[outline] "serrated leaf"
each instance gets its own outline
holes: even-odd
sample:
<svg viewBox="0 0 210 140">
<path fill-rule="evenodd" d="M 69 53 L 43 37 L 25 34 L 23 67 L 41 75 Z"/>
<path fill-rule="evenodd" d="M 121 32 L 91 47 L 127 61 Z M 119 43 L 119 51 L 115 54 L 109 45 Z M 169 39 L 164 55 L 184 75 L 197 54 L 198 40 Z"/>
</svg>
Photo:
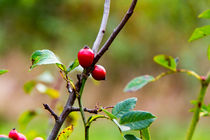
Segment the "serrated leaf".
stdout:
<svg viewBox="0 0 210 140">
<path fill-rule="evenodd" d="M 70 125 L 70 126 L 61 131 L 57 138 L 57 140 L 67 140 L 73 131 L 73 125 Z"/>
<path fill-rule="evenodd" d="M 27 92 L 27 94 L 31 93 L 32 89 L 33 90 L 37 83 L 36 81 L 32 80 L 33 81 L 29 81 L 24 84 L 23 88 L 26 94 Z"/>
<path fill-rule="evenodd" d="M 137 98 L 133 97 L 134 98 L 129 98 L 116 104 L 112 110 L 112 114 L 118 118 L 122 116 L 124 116 L 122 115 L 128 112 L 134 108 L 135 108 L 136 102 L 137 102 Z"/>
<path fill-rule="evenodd" d="M 148 112 L 140 111 L 131 111 L 126 113 L 120 118 L 120 122 L 118 122 L 122 125 L 124 125 L 130 128 L 130 130 L 141 130 L 150 126 L 151 123 L 156 119 L 154 115 Z"/>
<path fill-rule="evenodd" d="M 127 140 L 140 140 L 142 139 L 138 138 L 135 136 L 131 134 L 126 134 L 125 136 L 124 134 L 124 139 Z"/>
<path fill-rule="evenodd" d="M 99 115 L 94 115 L 90 117 L 89 118 L 87 122 L 87 126 L 91 126 L 89 125 L 94 121 L 99 118 L 107 118 L 107 119 L 109 118 L 104 115 L 101 115 L 97 114 Z"/>
<path fill-rule="evenodd" d="M 107 110 L 102 108 L 102 110 L 105 114 L 106 112 L 106 115 L 110 117 L 110 119 L 117 119 L 117 117 L 111 113 L 107 111 Z"/>
<path fill-rule="evenodd" d="M 38 50 L 34 52 L 31 57 L 32 64 L 33 65 L 29 68 L 32 69 L 37 66 L 39 65 L 50 64 L 62 64 L 53 52 L 49 50 Z"/>
<path fill-rule="evenodd" d="M 208 60 L 210 60 L 210 46 L 209 44 L 207 52 Z"/>
<path fill-rule="evenodd" d="M 200 18 L 210 19 L 210 9 L 209 9 L 205 11 L 198 16 Z"/>
<path fill-rule="evenodd" d="M 161 55 L 163 54 L 159 55 L 158 55 L 153 58 L 154 61 L 158 64 L 164 67 L 173 71 L 176 71 L 176 61 L 173 57 L 165 55 Z"/>
<path fill-rule="evenodd" d="M 124 89 L 124 92 L 134 92 L 140 89 L 150 82 L 152 82 L 154 79 L 154 77 L 149 75 L 145 75 L 143 76 L 137 77 L 133 79 L 128 83 Z"/>
<path fill-rule="evenodd" d="M 38 112 L 34 110 L 30 110 L 23 112 L 19 117 L 18 122 L 21 128 L 24 129 L 25 129 L 25 128 L 28 124 L 34 117 L 38 115 Z"/>
<path fill-rule="evenodd" d="M 77 58 L 72 64 L 68 67 L 67 72 L 69 72 L 73 70 L 77 67 L 79 66 L 79 62 Z"/>
<path fill-rule="evenodd" d="M 208 35 L 210 35 L 210 25 L 205 25 L 207 26 L 200 27 L 195 29 L 190 38 L 188 41 L 191 42 L 198 39 L 202 38 Z"/>
<path fill-rule="evenodd" d="M 1 69 L 0 71 L 0 75 L 4 74 L 8 72 L 8 70 Z"/>
</svg>

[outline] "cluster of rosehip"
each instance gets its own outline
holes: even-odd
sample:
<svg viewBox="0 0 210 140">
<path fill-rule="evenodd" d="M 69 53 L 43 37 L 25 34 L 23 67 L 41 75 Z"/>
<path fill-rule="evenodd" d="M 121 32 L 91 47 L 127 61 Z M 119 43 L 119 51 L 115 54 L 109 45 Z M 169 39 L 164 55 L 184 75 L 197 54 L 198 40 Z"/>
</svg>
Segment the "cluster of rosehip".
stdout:
<svg viewBox="0 0 210 140">
<path fill-rule="evenodd" d="M 86 46 L 78 52 L 78 56 L 79 64 L 84 68 L 86 68 L 92 65 L 94 59 L 94 55 L 93 51 L 88 47 Z M 95 80 L 105 80 L 106 72 L 105 68 L 102 66 L 100 65 L 96 65 L 95 64 L 94 69 L 91 74 L 92 76 Z"/>
<path fill-rule="evenodd" d="M 4 135 L 0 135 L 0 138 L 9 138 L 13 140 L 27 140 L 26 135 L 25 137 L 22 133 L 18 133 L 16 129 L 15 128 L 10 131 L 8 136 Z M 44 140 L 44 139 L 40 137 L 37 137 L 33 140 Z"/>
</svg>

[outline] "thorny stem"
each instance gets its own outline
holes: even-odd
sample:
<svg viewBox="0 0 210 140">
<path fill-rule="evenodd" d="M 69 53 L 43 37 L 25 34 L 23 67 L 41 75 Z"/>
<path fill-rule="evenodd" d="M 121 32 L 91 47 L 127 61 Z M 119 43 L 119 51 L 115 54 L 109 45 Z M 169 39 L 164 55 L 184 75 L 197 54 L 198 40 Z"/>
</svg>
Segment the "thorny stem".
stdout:
<svg viewBox="0 0 210 140">
<path fill-rule="evenodd" d="M 68 99 L 64 108 L 62 112 L 58 118 L 58 120 L 55 120 L 55 124 L 47 139 L 48 140 L 55 140 L 58 134 L 60 129 L 66 118 L 72 111 L 71 109 L 74 103 L 76 98 L 76 94 L 80 91 L 82 83 L 82 81 L 87 79 L 89 74 L 93 70 L 94 66 L 99 60 L 102 56 L 108 49 L 113 41 L 124 26 L 133 13 L 133 11 L 136 5 L 137 1 L 138 0 L 133 0 L 129 9 L 124 17 L 120 23 L 115 29 L 106 42 L 102 47 L 95 57 L 93 62 L 91 66 L 84 71 L 83 72 L 78 79 L 77 83 L 75 85 L 75 90 L 72 90 L 71 92 L 70 88 L 68 89 L 69 95 Z M 68 85 L 70 85 L 69 83 Z M 87 135 L 88 137 L 88 134 Z"/>
<path fill-rule="evenodd" d="M 92 49 L 94 53 L 95 54 L 96 54 L 100 45 L 102 40 L 105 33 L 107 23 L 109 15 L 110 7 L 110 0 L 105 0 L 104 7 L 103 17 L 102 19 L 100 28 L 96 39 L 93 45 Z"/>
<path fill-rule="evenodd" d="M 199 95 L 197 99 L 197 102 L 194 112 L 190 126 L 188 130 L 186 140 L 191 140 L 195 131 L 196 126 L 198 122 L 199 121 L 201 108 L 203 104 L 204 97 L 210 81 L 210 73 L 207 78 L 208 79 L 201 80 L 201 87 Z"/>
</svg>

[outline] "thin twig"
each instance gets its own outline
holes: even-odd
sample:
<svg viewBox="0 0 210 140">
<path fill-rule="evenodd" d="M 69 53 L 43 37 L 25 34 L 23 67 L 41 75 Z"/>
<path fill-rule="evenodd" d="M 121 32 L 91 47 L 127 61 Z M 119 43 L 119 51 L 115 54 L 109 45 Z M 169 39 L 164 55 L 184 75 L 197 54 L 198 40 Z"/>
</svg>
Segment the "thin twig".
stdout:
<svg viewBox="0 0 210 140">
<path fill-rule="evenodd" d="M 43 104 L 44 108 L 49 111 L 52 116 L 53 116 L 55 120 L 58 120 L 59 118 L 55 112 L 50 108 L 48 104 Z"/>
<path fill-rule="evenodd" d="M 104 53 L 107 51 L 111 44 L 118 34 L 122 29 L 129 19 L 133 13 L 135 7 L 137 2 L 137 0 L 133 0 L 131 5 L 129 9 L 124 17 L 120 23 L 114 30 L 113 32 L 105 43 L 95 57 L 94 61 L 92 65 L 95 65 Z"/>
<path fill-rule="evenodd" d="M 110 0 L 105 0 L 104 7 L 103 17 L 102 19 L 100 28 L 96 39 L 93 45 L 92 49 L 94 53 L 95 54 L 96 54 L 100 45 L 102 40 L 105 33 L 107 23 L 109 15 L 110 7 Z"/>
</svg>

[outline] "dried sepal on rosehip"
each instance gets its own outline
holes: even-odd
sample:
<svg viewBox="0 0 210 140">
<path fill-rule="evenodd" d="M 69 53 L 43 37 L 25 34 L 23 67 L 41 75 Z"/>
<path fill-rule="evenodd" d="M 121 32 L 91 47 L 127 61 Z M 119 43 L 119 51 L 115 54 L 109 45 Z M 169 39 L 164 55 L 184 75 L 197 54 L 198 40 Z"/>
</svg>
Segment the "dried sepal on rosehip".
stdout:
<svg viewBox="0 0 210 140">
<path fill-rule="evenodd" d="M 94 69 L 91 74 L 94 79 L 97 80 L 105 80 L 106 75 L 106 71 L 104 67 L 100 65 L 96 65 L 95 64 Z"/>
<path fill-rule="evenodd" d="M 91 66 L 91 65 L 93 62 L 94 58 L 94 54 L 92 50 L 87 46 L 86 46 L 78 52 L 78 57 L 79 63 L 83 68 L 87 68 L 87 67 Z"/>
</svg>

